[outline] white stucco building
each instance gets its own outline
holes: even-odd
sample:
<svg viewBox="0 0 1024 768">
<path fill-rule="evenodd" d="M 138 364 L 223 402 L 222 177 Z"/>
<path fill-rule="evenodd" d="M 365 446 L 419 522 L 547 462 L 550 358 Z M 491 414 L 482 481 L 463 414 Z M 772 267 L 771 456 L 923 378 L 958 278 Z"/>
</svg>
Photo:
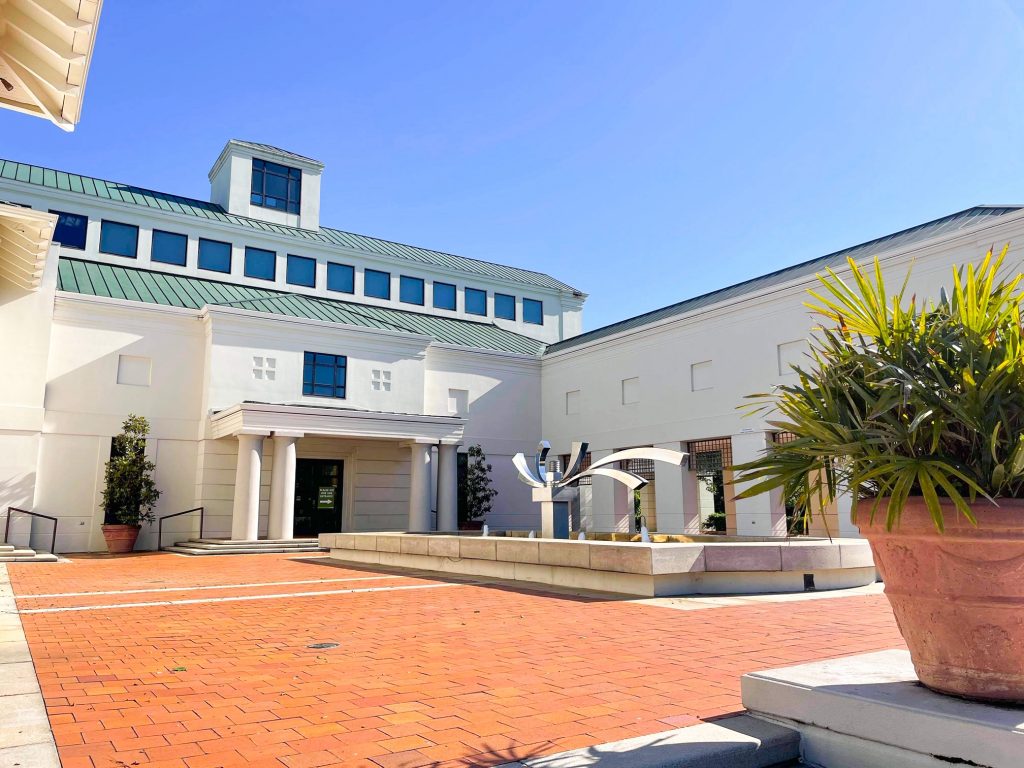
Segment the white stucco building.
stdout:
<svg viewBox="0 0 1024 768">
<path fill-rule="evenodd" d="M 812 323 L 801 303 L 816 270 L 844 264 L 846 251 L 583 334 L 584 293 L 555 277 L 331 229 L 320 221 L 322 163 L 262 144 L 230 140 L 211 168 L 209 202 L 0 159 L 0 323 L 6 368 L 0 379 L 0 510 L 12 506 L 58 517 L 57 551 L 103 550 L 102 471 L 122 422 L 130 412 L 150 419 L 148 451 L 156 464 L 160 516 L 203 506 L 206 537 L 285 538 L 341 530 L 451 530 L 456 524 L 458 455 L 474 443 L 486 450 L 498 493 L 489 523 L 494 528 L 536 528 L 539 521 L 527 487 L 516 481 L 510 457 L 547 437 L 558 453 L 568 453 L 572 439 L 588 438 L 594 456 L 624 448 L 658 444 L 691 452 L 691 466 L 631 467 L 654 481 L 639 502 L 648 522 L 662 532 L 697 532 L 711 502 L 705 480 L 723 465 L 753 457 L 778 435 L 735 411 L 744 396 L 784 381 L 803 351 Z M 977 207 L 850 249 L 857 259 L 880 255 L 891 274 L 901 275 L 913 260 L 919 296 L 947 281 L 950 264 L 976 258 L 992 243 L 1024 241 L 1024 208 Z M 582 495 L 581 525 L 590 530 L 629 530 L 634 505 L 625 492 L 598 478 Z M 782 534 L 786 523 L 780 498 L 767 497 L 726 504 L 730 532 L 749 535 Z M 191 516 L 177 519 L 164 543 L 196 531 Z M 144 528 L 139 548 L 157 547 L 155 527 Z M 33 544 L 47 549 L 46 527 L 33 528 Z M 832 529 L 849 533 L 848 522 L 833 510 Z"/>
</svg>

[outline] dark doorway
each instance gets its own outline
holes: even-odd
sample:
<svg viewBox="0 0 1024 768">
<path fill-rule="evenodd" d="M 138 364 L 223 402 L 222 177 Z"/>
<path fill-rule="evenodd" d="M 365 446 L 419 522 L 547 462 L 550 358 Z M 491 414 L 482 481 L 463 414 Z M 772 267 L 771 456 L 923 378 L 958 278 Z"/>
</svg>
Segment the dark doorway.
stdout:
<svg viewBox="0 0 1024 768">
<path fill-rule="evenodd" d="M 294 536 L 299 537 L 312 537 L 322 533 L 340 532 L 342 527 L 343 462 L 339 460 L 305 459 L 299 458 L 296 465 L 294 520 Z"/>
</svg>

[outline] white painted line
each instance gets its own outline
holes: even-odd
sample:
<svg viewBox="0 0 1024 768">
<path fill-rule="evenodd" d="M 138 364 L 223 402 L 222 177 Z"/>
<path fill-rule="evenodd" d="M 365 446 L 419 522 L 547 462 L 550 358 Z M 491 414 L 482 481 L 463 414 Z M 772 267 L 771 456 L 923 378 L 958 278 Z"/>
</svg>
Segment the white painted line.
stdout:
<svg viewBox="0 0 1024 768">
<path fill-rule="evenodd" d="M 225 589 L 252 588 L 271 586 L 282 586 L 361 581 L 408 577 L 407 576 L 388 576 L 358 577 L 292 581 L 247 583 L 243 584 L 211 585 L 153 588 L 103 591 L 41 594 L 20 594 L 13 597 L 20 599 L 79 597 L 97 595 L 110 595 L 186 591 Z"/>
<path fill-rule="evenodd" d="M 195 604 L 307 597 L 316 597 L 330 595 L 423 589 L 468 586 L 462 583 L 441 583 L 388 587 L 372 587 L 348 589 L 263 595 L 204 598 L 100 605 L 27 609 L 18 612 L 22 614 L 32 614 L 98 610 Z"/>
</svg>

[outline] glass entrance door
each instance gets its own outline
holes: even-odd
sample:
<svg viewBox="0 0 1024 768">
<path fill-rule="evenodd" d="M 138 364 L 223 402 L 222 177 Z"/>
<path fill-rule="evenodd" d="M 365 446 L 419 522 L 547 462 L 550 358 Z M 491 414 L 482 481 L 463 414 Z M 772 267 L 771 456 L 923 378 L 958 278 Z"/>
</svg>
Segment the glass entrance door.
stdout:
<svg viewBox="0 0 1024 768">
<path fill-rule="evenodd" d="M 321 533 L 341 532 L 342 528 L 342 514 L 343 462 L 339 460 L 305 459 L 299 458 L 296 464 L 295 499 L 294 514 L 294 536 L 299 537 L 314 537 Z"/>
</svg>

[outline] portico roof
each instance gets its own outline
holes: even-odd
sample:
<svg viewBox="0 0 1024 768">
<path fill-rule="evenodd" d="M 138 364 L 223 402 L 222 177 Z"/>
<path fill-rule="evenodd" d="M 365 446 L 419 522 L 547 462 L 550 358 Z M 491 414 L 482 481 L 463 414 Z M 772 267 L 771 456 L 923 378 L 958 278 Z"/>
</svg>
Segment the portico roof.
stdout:
<svg viewBox="0 0 1024 768">
<path fill-rule="evenodd" d="M 212 413 L 210 417 L 211 437 L 218 438 L 241 434 L 269 435 L 274 432 L 291 436 L 311 435 L 346 438 L 380 439 L 449 444 L 457 444 L 462 441 L 465 419 L 460 417 L 383 412 L 344 407 L 290 403 L 268 403 L 245 401 Z"/>
<path fill-rule="evenodd" d="M 56 220 L 55 215 L 30 209 L 0 203 L 0 277 L 28 290 L 33 290 L 39 287 Z"/>
</svg>

